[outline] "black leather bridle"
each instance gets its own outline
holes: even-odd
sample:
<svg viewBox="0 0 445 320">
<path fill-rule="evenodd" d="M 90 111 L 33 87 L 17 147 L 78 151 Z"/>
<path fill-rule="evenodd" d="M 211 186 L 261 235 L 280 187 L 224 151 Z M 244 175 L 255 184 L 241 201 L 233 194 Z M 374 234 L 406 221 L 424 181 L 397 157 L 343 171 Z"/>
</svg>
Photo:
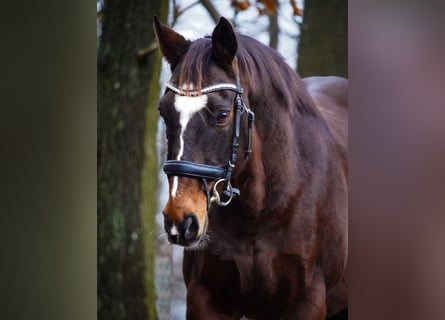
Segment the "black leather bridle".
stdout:
<svg viewBox="0 0 445 320">
<path fill-rule="evenodd" d="M 179 176 L 200 179 L 204 186 L 207 199 L 207 212 L 212 202 L 216 202 L 219 206 L 227 206 L 235 196 L 241 195 L 239 189 L 233 187 L 231 183 L 231 177 L 235 166 L 239 144 L 238 141 L 240 134 L 240 124 L 242 114 L 246 113 L 248 121 L 247 143 L 245 151 L 246 160 L 252 151 L 251 147 L 252 143 L 252 130 L 255 117 L 254 113 L 246 106 L 242 99 L 243 90 L 240 85 L 240 80 L 238 75 L 235 84 L 229 83 L 222 83 L 206 87 L 200 90 L 185 90 L 180 88 L 169 82 L 165 83 L 166 87 L 181 96 L 196 96 L 208 94 L 214 92 L 228 90 L 236 93 L 234 104 L 235 113 L 231 149 L 228 162 L 225 166 L 215 166 L 180 160 L 168 160 L 164 163 L 163 168 L 164 172 L 169 176 Z M 223 192 L 229 199 L 223 202 L 217 190 L 217 186 L 223 182 Z M 208 187 L 208 180 L 216 181 L 213 186 L 213 192 L 211 196 Z"/>
</svg>

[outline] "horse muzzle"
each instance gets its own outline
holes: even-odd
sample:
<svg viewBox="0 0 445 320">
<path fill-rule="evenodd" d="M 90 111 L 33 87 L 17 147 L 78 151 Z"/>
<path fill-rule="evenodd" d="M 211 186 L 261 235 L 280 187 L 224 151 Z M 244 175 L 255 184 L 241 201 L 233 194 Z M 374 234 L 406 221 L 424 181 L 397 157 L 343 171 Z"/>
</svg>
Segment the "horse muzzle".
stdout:
<svg viewBox="0 0 445 320">
<path fill-rule="evenodd" d="M 205 238 L 208 222 L 208 214 L 211 204 L 215 203 L 220 206 L 225 206 L 229 204 L 235 194 L 239 194 L 236 189 L 231 186 L 230 182 L 224 179 L 227 173 L 227 168 L 207 165 L 185 161 L 177 160 L 165 161 L 164 167 L 164 171 L 170 178 L 170 190 L 172 190 L 172 184 L 176 185 L 164 209 L 164 228 L 170 243 L 187 247 L 193 247 L 198 245 Z"/>
<path fill-rule="evenodd" d="M 192 213 L 185 216 L 184 219 L 178 222 L 173 222 L 165 216 L 164 221 L 164 228 L 168 238 L 168 241 L 173 244 L 180 245 L 186 247 L 192 247 L 199 243 L 202 237 L 199 234 L 199 224 L 197 216 Z"/>
</svg>

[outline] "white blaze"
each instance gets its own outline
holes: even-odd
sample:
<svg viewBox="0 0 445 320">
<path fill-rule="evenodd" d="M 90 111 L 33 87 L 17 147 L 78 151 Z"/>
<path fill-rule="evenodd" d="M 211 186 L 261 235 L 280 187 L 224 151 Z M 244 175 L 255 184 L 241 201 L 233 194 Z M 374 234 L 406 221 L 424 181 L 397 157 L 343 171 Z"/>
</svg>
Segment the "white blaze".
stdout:
<svg viewBox="0 0 445 320">
<path fill-rule="evenodd" d="M 201 110 L 206 107 L 207 103 L 207 96 L 205 95 L 195 97 L 176 95 L 174 105 L 176 110 L 179 114 L 179 120 L 181 129 L 180 136 L 180 146 L 176 161 L 177 160 L 181 160 L 184 150 L 184 143 L 183 136 L 188 124 L 188 123 L 195 113 Z M 171 195 L 174 198 L 176 195 L 178 184 L 178 178 L 176 175 L 173 180 Z"/>
</svg>

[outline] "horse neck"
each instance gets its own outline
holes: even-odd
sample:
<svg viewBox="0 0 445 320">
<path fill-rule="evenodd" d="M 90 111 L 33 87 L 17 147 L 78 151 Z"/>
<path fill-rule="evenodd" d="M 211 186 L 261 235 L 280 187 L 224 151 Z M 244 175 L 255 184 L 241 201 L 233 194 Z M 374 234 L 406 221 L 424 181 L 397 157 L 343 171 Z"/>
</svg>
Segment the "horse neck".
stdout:
<svg viewBox="0 0 445 320">
<path fill-rule="evenodd" d="M 283 101 L 278 98 L 284 93 L 266 93 L 249 96 L 250 105 L 256 114 L 255 127 L 253 133 L 253 151 L 243 171 L 240 175 L 242 199 L 243 205 L 247 208 L 251 215 L 258 215 L 265 211 L 269 212 L 289 206 L 289 202 L 296 195 L 311 174 L 310 161 L 315 163 L 318 161 L 320 144 L 326 140 L 319 136 L 325 134 L 321 129 L 326 126 L 319 114 L 303 114 L 293 105 L 282 106 Z M 287 101 L 308 105 L 301 106 L 303 110 L 314 108 L 312 100 L 305 97 L 294 96 Z M 305 89 L 298 88 L 300 93 L 302 89 L 304 94 L 308 94 Z"/>
</svg>

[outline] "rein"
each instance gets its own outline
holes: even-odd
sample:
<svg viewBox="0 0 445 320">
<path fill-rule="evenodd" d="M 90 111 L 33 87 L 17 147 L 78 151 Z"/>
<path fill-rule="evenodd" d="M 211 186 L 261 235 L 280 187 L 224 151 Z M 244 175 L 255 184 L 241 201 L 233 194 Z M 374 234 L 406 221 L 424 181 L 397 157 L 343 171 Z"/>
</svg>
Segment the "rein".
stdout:
<svg viewBox="0 0 445 320">
<path fill-rule="evenodd" d="M 228 83 L 222 83 L 206 87 L 200 90 L 184 90 L 167 81 L 165 86 L 177 94 L 183 96 L 197 96 L 219 91 L 223 91 L 228 90 L 236 93 L 234 104 L 235 113 L 231 149 L 226 166 L 215 166 L 180 160 L 168 160 L 164 163 L 163 168 L 164 172 L 168 175 L 175 176 L 180 176 L 200 179 L 204 186 L 207 199 L 207 212 L 212 202 L 216 202 L 220 206 L 226 207 L 234 197 L 240 195 L 239 189 L 233 187 L 231 183 L 231 177 L 235 166 L 239 144 L 238 141 L 240 134 L 240 124 L 242 114 L 247 113 L 248 126 L 247 139 L 247 143 L 245 152 L 246 161 L 251 152 L 253 122 L 255 118 L 254 112 L 249 109 L 242 100 L 243 89 L 241 88 L 239 76 L 237 75 L 236 84 Z M 223 202 L 217 190 L 217 186 L 223 182 L 223 192 L 229 199 Z M 211 196 L 208 187 L 208 180 L 215 181 Z"/>
</svg>

